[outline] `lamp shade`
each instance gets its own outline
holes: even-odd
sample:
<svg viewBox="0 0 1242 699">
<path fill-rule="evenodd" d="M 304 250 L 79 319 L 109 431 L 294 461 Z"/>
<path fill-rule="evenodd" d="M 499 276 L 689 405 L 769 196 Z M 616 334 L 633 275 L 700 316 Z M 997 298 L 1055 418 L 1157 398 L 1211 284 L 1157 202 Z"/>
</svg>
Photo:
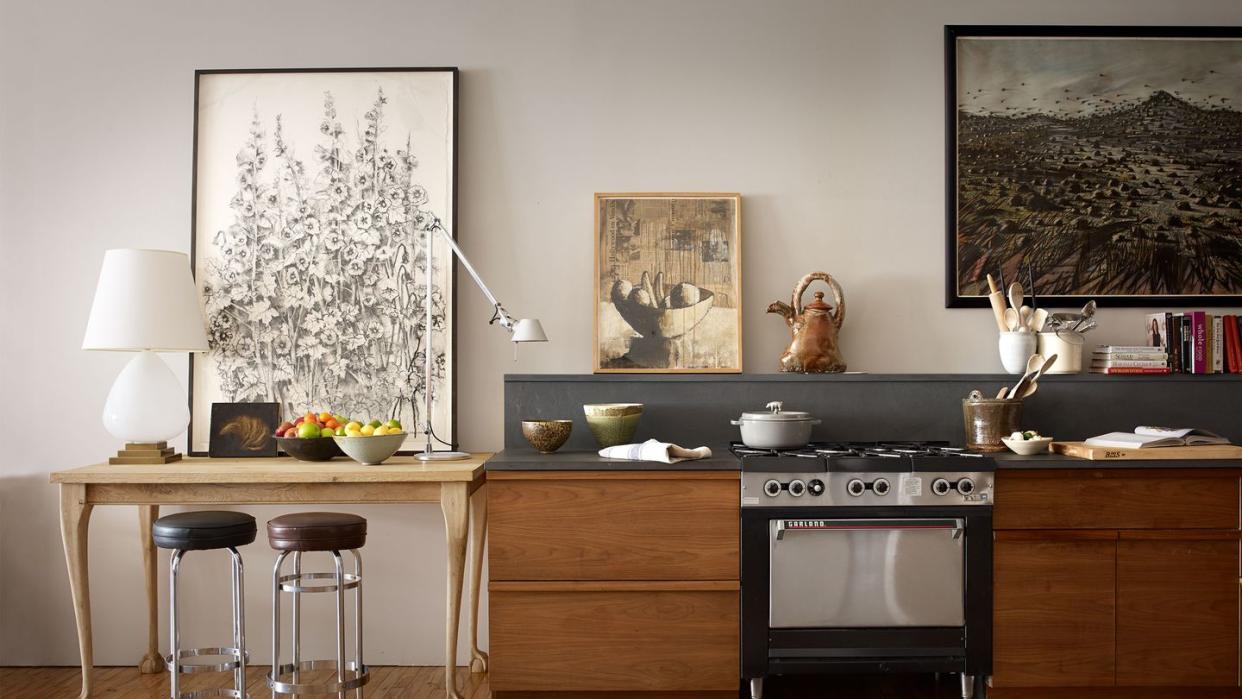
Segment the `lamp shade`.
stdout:
<svg viewBox="0 0 1242 699">
<path fill-rule="evenodd" d="M 516 342 L 547 342 L 548 340 L 540 322 L 538 319 L 520 319 L 514 325 L 511 341 Z"/>
<path fill-rule="evenodd" d="M 86 350 L 106 350 L 188 352 L 209 350 L 204 314 L 186 254 L 172 251 L 131 249 L 106 250 L 82 346 Z"/>
</svg>

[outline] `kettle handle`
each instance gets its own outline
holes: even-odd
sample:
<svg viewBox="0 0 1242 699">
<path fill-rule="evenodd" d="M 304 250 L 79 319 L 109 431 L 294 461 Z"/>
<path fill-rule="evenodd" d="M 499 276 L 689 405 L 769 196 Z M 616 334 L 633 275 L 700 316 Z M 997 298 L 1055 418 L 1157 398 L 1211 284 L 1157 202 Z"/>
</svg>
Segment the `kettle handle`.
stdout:
<svg viewBox="0 0 1242 699">
<path fill-rule="evenodd" d="M 839 330 L 843 324 L 845 317 L 845 304 L 842 289 L 833 277 L 825 272 L 813 272 L 804 276 L 793 289 L 792 304 L 796 316 L 801 316 L 803 312 L 802 297 L 806 290 L 813 281 L 820 280 L 828 284 L 832 292 L 834 299 L 832 315 L 834 324 Z"/>
</svg>

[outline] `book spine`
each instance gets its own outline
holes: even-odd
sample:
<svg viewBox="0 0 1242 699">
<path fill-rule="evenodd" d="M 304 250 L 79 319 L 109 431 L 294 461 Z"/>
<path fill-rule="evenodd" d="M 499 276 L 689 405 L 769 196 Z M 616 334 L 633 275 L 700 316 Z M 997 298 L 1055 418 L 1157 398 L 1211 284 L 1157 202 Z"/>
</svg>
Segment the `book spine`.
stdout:
<svg viewBox="0 0 1242 699">
<path fill-rule="evenodd" d="M 1106 374 L 1167 374 L 1171 372 L 1167 367 L 1093 367 L 1089 373 Z"/>
<path fill-rule="evenodd" d="M 1182 372 L 1181 318 L 1179 314 L 1172 314 L 1170 317 L 1170 351 L 1172 364 L 1171 369 L 1175 372 Z"/>
<path fill-rule="evenodd" d="M 1228 373 L 1237 373 L 1239 370 L 1238 353 L 1239 347 L 1238 343 L 1237 316 L 1232 314 L 1227 314 L 1224 319 L 1224 324 L 1226 365 L 1225 370 Z"/>
<path fill-rule="evenodd" d="M 1162 361 L 1169 359 L 1169 355 L 1162 353 L 1154 353 L 1154 351 L 1093 351 L 1092 355 L 1094 359 L 1139 359 L 1147 361 Z"/>
<path fill-rule="evenodd" d="M 1223 318 L 1215 314 L 1212 318 L 1212 373 L 1224 373 Z"/>
<path fill-rule="evenodd" d="M 1130 345 L 1126 346 L 1120 345 L 1097 345 L 1094 352 L 1129 352 L 1149 354 L 1159 354 L 1163 353 L 1162 351 L 1147 345 Z"/>
<path fill-rule="evenodd" d="M 1192 313 L 1193 350 L 1192 374 L 1205 374 L 1207 369 L 1207 339 L 1206 314 L 1200 310 Z"/>
<path fill-rule="evenodd" d="M 1181 321 L 1182 361 L 1182 373 L 1190 373 L 1193 371 L 1193 341 L 1192 318 L 1189 314 L 1182 314 Z"/>
<path fill-rule="evenodd" d="M 1167 365 L 1173 371 L 1173 363 L 1174 359 L 1171 346 L 1170 339 L 1172 313 L 1167 311 L 1164 315 L 1164 332 L 1165 352 L 1168 354 Z"/>
<path fill-rule="evenodd" d="M 1164 362 L 1159 360 L 1131 360 L 1115 359 L 1101 360 L 1097 359 L 1092 362 L 1092 367 L 1137 367 L 1166 368 Z"/>
</svg>

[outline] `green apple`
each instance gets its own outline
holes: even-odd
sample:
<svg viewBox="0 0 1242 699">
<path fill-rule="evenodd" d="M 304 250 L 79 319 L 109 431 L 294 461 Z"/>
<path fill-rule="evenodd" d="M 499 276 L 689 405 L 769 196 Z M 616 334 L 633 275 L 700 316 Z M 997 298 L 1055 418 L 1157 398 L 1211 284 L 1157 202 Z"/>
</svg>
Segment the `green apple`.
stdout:
<svg viewBox="0 0 1242 699">
<path fill-rule="evenodd" d="M 320 436 L 324 438 L 328 438 L 335 435 L 335 429 L 327 427 L 323 427 L 320 432 Z"/>
<path fill-rule="evenodd" d="M 373 419 L 367 424 L 374 429 L 380 427 L 383 423 L 377 419 Z"/>
<path fill-rule="evenodd" d="M 398 419 L 393 418 L 387 421 L 384 426 L 390 430 L 402 430 L 402 425 Z"/>
<path fill-rule="evenodd" d="M 310 422 L 302 422 L 298 427 L 297 436 L 304 439 L 320 437 L 320 429 L 317 424 Z"/>
<path fill-rule="evenodd" d="M 346 430 L 344 426 L 339 426 L 341 427 L 336 428 L 335 433 L 334 431 L 335 436 L 346 436 Z"/>
</svg>

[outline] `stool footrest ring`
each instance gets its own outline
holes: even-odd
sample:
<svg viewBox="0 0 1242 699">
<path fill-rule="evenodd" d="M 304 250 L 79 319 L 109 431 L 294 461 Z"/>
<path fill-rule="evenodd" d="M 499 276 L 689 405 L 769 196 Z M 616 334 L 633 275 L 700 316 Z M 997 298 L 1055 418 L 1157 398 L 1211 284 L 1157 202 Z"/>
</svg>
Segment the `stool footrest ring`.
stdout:
<svg viewBox="0 0 1242 699">
<path fill-rule="evenodd" d="M 183 649 L 179 651 L 179 660 L 189 657 L 218 656 L 222 657 L 227 656 L 233 658 L 222 663 L 212 664 L 196 664 L 181 662 L 177 663 L 177 671 L 181 674 L 190 674 L 206 672 L 218 672 L 231 671 L 239 668 L 243 657 L 248 663 L 250 656 L 249 651 L 241 651 L 237 648 L 225 647 L 209 647 L 205 648 Z M 170 671 L 174 670 L 174 662 L 171 653 L 163 656 L 166 669 Z"/>
<path fill-rule="evenodd" d="M 265 675 L 269 689 L 281 694 L 325 694 L 338 693 L 355 689 L 367 684 L 370 679 L 369 668 L 352 661 L 346 662 L 345 667 L 347 673 L 353 673 L 353 677 L 341 682 L 332 681 L 321 684 L 287 683 L 279 680 L 292 675 L 295 669 L 301 672 L 321 670 L 337 670 L 336 660 L 308 660 L 293 664 L 281 664 L 274 675 L 270 672 Z"/>
<path fill-rule="evenodd" d="M 178 695 L 178 699 L 200 699 L 206 697 L 229 697 L 233 699 L 250 699 L 251 695 L 248 692 L 244 693 L 232 688 L 209 688 L 183 692 Z"/>
<path fill-rule="evenodd" d="M 280 589 L 283 592 L 313 593 L 336 592 L 338 587 L 335 583 L 326 585 L 299 585 L 304 580 L 319 580 L 326 579 L 335 580 L 335 573 L 321 572 L 323 573 L 305 573 L 284 575 L 279 577 Z M 361 583 L 361 577 L 355 574 L 347 572 L 343 574 L 345 579 L 344 590 L 356 589 Z"/>
</svg>

